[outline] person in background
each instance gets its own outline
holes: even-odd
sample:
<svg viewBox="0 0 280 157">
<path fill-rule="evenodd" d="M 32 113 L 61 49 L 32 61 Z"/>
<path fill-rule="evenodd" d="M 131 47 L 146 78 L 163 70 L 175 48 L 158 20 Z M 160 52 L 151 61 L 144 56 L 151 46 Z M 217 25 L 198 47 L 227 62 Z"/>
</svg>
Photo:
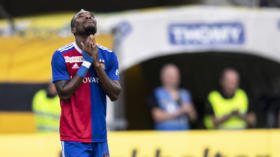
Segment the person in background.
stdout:
<svg viewBox="0 0 280 157">
<path fill-rule="evenodd" d="M 59 97 L 58 97 L 56 89 L 53 83 L 50 82 L 47 89 L 48 90 L 42 89 L 35 93 L 32 104 L 32 109 L 35 114 L 36 123 L 38 132 L 59 132 L 59 124 L 61 111 Z"/>
<path fill-rule="evenodd" d="M 208 108 L 208 114 L 210 115 L 210 119 L 205 119 L 205 123 L 207 128 L 225 129 L 244 129 L 250 126 L 254 126 L 256 122 L 256 118 L 255 114 L 252 110 L 248 97 L 245 91 L 239 88 L 239 73 L 235 69 L 227 68 L 223 70 L 220 81 L 221 89 L 210 92 L 208 96 L 208 100 L 207 104 Z"/>
<path fill-rule="evenodd" d="M 182 88 L 179 88 L 180 82 L 180 73 L 178 68 L 173 64 L 165 64 L 161 70 L 160 74 L 160 78 L 162 86 L 155 89 L 152 96 L 149 100 L 149 104 L 151 108 L 152 117 L 155 123 L 155 130 L 186 130 L 190 129 L 189 120 L 193 121 L 196 120 L 196 112 L 193 106 L 190 93 L 186 90 Z"/>
</svg>

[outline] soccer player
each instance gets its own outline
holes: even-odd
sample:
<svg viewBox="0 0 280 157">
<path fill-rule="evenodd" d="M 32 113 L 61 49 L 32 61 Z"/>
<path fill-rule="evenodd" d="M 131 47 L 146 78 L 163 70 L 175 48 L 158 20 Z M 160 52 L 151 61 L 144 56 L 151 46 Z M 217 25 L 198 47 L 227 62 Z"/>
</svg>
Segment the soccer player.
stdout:
<svg viewBox="0 0 280 157">
<path fill-rule="evenodd" d="M 62 112 L 60 122 L 60 135 L 62 147 L 62 153 L 64 157 L 109 157 L 109 153 L 107 141 L 106 120 L 106 95 L 113 101 L 118 99 L 121 89 L 119 81 L 118 61 L 114 52 L 104 47 L 97 44 L 94 36 L 97 30 L 97 23 L 93 14 L 88 11 L 82 10 L 75 14 L 71 21 L 71 30 L 75 37 L 75 42 L 66 45 L 59 49 L 53 54 L 52 61 L 52 67 L 53 81 L 55 84 L 60 99 Z"/>
</svg>

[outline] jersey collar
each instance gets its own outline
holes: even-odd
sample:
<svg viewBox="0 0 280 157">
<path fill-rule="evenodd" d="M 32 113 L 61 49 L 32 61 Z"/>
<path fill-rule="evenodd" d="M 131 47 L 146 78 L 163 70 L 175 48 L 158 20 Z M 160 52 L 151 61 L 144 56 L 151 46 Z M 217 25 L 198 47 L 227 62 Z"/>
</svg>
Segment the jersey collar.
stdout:
<svg viewBox="0 0 280 157">
<path fill-rule="evenodd" d="M 78 52 L 82 54 L 82 49 L 80 49 L 76 43 L 77 42 L 73 42 L 73 44 L 75 48 Z"/>
</svg>

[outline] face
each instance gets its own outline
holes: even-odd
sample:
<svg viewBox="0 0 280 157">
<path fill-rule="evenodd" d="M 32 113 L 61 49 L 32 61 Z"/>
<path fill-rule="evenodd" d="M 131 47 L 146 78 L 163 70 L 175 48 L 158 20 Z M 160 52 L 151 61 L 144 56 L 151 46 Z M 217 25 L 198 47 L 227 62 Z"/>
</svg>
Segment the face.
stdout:
<svg viewBox="0 0 280 157">
<path fill-rule="evenodd" d="M 174 65 L 166 65 L 168 66 L 164 67 L 161 73 L 161 80 L 163 85 L 165 86 L 174 87 L 172 88 L 177 88 L 179 86 L 180 80 L 180 74 L 178 68 Z"/>
<path fill-rule="evenodd" d="M 88 35 L 92 34 L 94 35 L 97 31 L 97 23 L 95 18 L 94 15 L 89 12 L 83 12 L 79 14 L 75 17 L 74 21 L 75 19 L 74 25 L 72 29 L 72 33 L 75 35 Z"/>
<path fill-rule="evenodd" d="M 226 72 L 225 70 L 223 77 L 221 81 L 222 89 L 223 87 L 224 91 L 232 93 L 235 92 L 236 88 L 237 89 L 239 85 L 239 75 L 236 71 L 232 70 L 227 70 Z"/>
</svg>

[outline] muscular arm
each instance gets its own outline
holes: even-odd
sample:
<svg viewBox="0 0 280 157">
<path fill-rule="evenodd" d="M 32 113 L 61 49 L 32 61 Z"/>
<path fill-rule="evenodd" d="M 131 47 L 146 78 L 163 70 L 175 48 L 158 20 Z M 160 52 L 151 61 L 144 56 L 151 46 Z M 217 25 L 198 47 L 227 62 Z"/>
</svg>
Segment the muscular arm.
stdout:
<svg viewBox="0 0 280 157">
<path fill-rule="evenodd" d="M 94 63 L 95 70 L 99 79 L 99 82 L 103 90 L 109 97 L 112 101 L 113 101 L 117 100 L 120 94 L 121 90 L 121 86 L 119 81 L 117 80 L 111 80 L 107 75 L 103 68 L 101 67 L 99 63 Z"/>
<path fill-rule="evenodd" d="M 84 78 L 76 74 L 71 80 L 64 80 L 56 81 L 55 84 L 58 94 L 61 100 L 65 101 L 69 100 L 72 95 L 79 87 L 82 82 L 83 79 Z"/>
</svg>

